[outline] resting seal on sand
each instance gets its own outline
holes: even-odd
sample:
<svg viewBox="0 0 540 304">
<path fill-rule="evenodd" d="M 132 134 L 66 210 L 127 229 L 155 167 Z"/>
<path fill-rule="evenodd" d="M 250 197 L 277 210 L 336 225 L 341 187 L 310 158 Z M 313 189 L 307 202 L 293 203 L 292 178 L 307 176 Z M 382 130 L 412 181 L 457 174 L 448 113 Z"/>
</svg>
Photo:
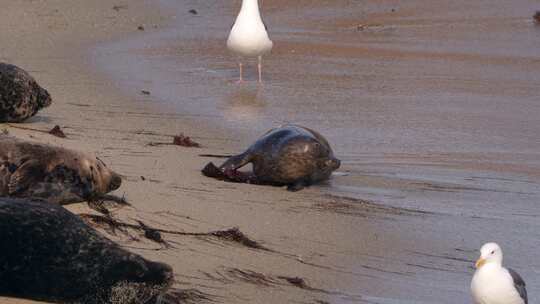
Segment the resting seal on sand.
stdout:
<svg viewBox="0 0 540 304">
<path fill-rule="evenodd" d="M 0 122 L 20 122 L 35 115 L 41 109 L 50 105 L 52 102 L 50 95 L 45 89 L 38 85 L 34 78 L 25 71 L 13 65 L 2 63 L 0 61 Z"/>
<path fill-rule="evenodd" d="M 332 172 L 340 167 L 340 161 L 334 157 L 332 149 L 324 137 L 311 129 L 296 125 L 286 125 L 269 131 L 248 148 L 244 153 L 231 157 L 219 168 L 223 171 L 235 170 L 249 163 L 253 163 L 253 172 L 258 180 L 263 183 L 282 185 L 288 185 L 288 190 L 297 191 L 312 184 L 329 178 Z"/>
<path fill-rule="evenodd" d="M 41 300 L 74 303 L 108 303 L 113 288 L 119 284 L 132 283 L 143 283 L 145 287 L 168 288 L 173 278 L 172 268 L 166 264 L 149 261 L 138 255 L 129 252 L 104 237 L 88 226 L 78 217 L 60 206 L 41 201 L 33 201 L 24 199 L 0 198 L 0 294 L 4 295 Z"/>
<path fill-rule="evenodd" d="M 39 198 L 52 203 L 67 204 L 98 199 L 107 193 L 119 188 L 121 184 L 121 177 L 110 169 L 98 158 L 80 152 L 42 144 L 22 141 L 6 135 L 0 135 L 0 196 Z"/>
</svg>

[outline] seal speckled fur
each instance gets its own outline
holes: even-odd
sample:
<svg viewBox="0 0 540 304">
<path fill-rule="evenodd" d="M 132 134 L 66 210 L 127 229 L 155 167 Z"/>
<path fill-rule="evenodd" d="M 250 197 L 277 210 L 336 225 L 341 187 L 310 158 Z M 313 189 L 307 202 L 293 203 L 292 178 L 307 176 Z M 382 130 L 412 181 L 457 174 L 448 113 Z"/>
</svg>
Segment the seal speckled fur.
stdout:
<svg viewBox="0 0 540 304">
<path fill-rule="evenodd" d="M 110 169 L 98 158 L 76 151 L 42 144 L 23 141 L 7 135 L 0 135 L 0 196 L 39 198 L 52 203 L 67 204 L 97 199 L 107 193 L 119 188 L 121 184 L 121 177 Z"/>
<path fill-rule="evenodd" d="M 50 95 L 45 89 L 38 85 L 34 78 L 21 68 L 13 65 L 0 62 L 0 122 L 20 122 L 33 116 L 41 109 L 50 105 L 52 102 Z"/>
<path fill-rule="evenodd" d="M 253 163 L 253 171 L 256 177 L 262 182 L 280 185 L 288 185 L 289 190 L 296 191 L 312 184 L 329 178 L 332 172 L 340 167 L 340 161 L 334 157 L 332 149 L 325 138 L 315 131 L 298 125 L 287 125 L 271 130 L 260 138 L 243 153 L 230 158 L 219 168 L 223 171 L 235 170 L 249 163 Z"/>
<path fill-rule="evenodd" d="M 173 275 L 171 267 L 163 263 L 151 262 L 136 254 L 129 252 L 102 236 L 76 216 L 60 206 L 41 201 L 33 201 L 25 199 L 0 198 L 0 294 L 10 296 L 66 303 L 107 303 L 113 287 L 121 283 L 144 283 L 148 286 L 162 286 L 166 288 L 172 283 Z"/>
</svg>

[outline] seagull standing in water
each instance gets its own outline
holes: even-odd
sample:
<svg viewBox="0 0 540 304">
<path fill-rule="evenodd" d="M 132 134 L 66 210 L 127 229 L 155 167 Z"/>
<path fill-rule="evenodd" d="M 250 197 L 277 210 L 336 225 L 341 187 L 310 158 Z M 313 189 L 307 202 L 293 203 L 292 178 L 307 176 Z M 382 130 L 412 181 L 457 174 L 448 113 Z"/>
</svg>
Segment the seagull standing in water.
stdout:
<svg viewBox="0 0 540 304">
<path fill-rule="evenodd" d="M 263 55 L 271 50 L 273 45 L 272 41 L 269 39 L 265 24 L 263 22 L 259 11 L 258 0 L 243 0 L 240 11 L 232 28 L 227 41 L 227 46 L 230 51 L 242 57 L 258 57 L 258 70 L 259 82 L 262 83 L 262 55 Z M 243 76 L 242 63 L 240 60 L 239 65 L 239 72 L 240 70 L 239 82 L 243 82 Z"/>
<path fill-rule="evenodd" d="M 473 277 L 471 284 L 471 288 L 473 299 L 475 304 L 528 304 L 527 291 L 526 293 L 525 283 L 519 274 L 513 270 L 502 267 L 503 254 L 501 249 L 497 243 L 487 243 L 480 248 L 481 255 L 476 264 L 477 269 Z"/>
</svg>

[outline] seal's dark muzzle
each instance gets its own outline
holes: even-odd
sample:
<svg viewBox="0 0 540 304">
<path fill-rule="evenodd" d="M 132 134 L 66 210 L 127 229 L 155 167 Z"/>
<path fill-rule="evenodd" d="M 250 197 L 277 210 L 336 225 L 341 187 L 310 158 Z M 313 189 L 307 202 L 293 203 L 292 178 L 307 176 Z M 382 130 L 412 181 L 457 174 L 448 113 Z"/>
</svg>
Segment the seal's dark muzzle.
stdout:
<svg viewBox="0 0 540 304">
<path fill-rule="evenodd" d="M 40 108 L 44 108 L 49 106 L 52 104 L 52 100 L 50 95 L 47 90 L 43 89 L 44 88 L 39 88 L 39 92 L 38 95 L 37 100 L 39 107 Z"/>
<path fill-rule="evenodd" d="M 143 282 L 158 285 L 167 285 L 171 284 L 174 276 L 172 268 L 168 265 L 164 263 L 154 262 L 147 262 L 148 272 L 144 275 Z"/>
<path fill-rule="evenodd" d="M 330 158 L 332 159 L 327 160 L 326 164 L 328 168 L 330 168 L 332 171 L 338 169 L 340 167 L 340 163 L 341 163 L 339 159 L 335 158 Z"/>
<path fill-rule="evenodd" d="M 111 180 L 109 186 L 109 191 L 112 191 L 117 189 L 121 186 L 122 182 L 122 178 L 117 174 L 113 172 L 111 178 Z"/>
</svg>

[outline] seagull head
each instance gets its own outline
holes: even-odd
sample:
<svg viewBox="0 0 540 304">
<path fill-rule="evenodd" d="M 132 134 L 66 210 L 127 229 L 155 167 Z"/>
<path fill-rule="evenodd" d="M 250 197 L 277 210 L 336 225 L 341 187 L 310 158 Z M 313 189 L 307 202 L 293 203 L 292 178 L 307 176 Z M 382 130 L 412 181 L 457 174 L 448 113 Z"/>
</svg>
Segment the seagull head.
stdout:
<svg viewBox="0 0 540 304">
<path fill-rule="evenodd" d="M 482 246 L 480 250 L 480 256 L 475 265 L 478 270 L 481 267 L 486 264 L 492 264 L 500 266 L 502 265 L 503 255 L 502 251 L 499 245 L 495 243 L 491 242 L 492 243 L 487 243 Z"/>
</svg>

